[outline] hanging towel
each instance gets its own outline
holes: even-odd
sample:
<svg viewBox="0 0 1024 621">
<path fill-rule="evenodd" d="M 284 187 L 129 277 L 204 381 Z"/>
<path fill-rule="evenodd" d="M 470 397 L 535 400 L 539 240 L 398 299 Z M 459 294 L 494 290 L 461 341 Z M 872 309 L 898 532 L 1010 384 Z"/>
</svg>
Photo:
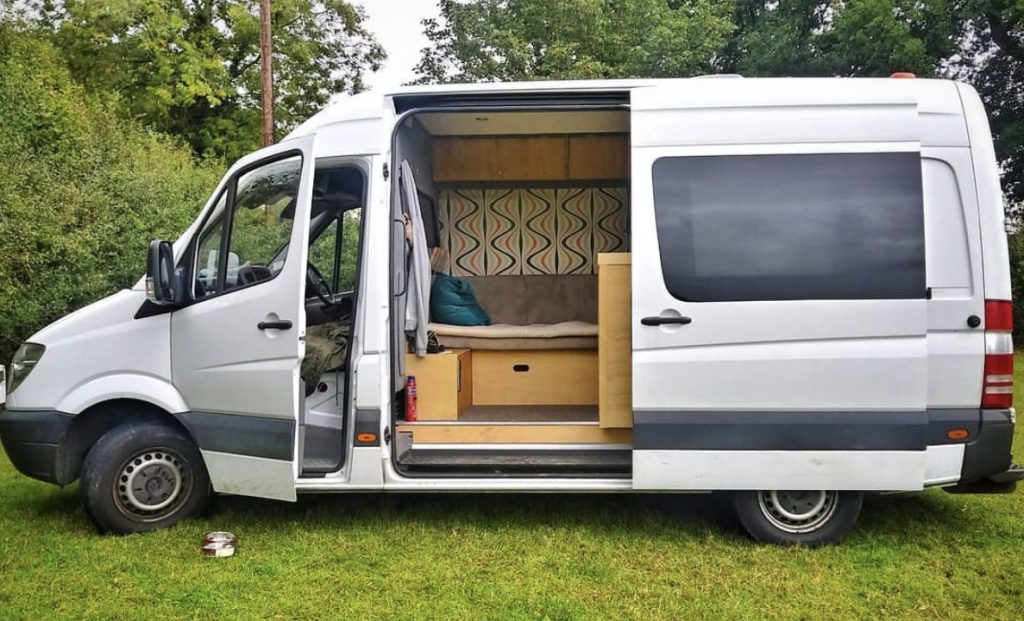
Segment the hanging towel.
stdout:
<svg viewBox="0 0 1024 621">
<path fill-rule="evenodd" d="M 399 180 L 403 201 L 403 211 L 411 230 L 406 235 L 406 259 L 409 302 L 406 307 L 405 329 L 409 333 L 414 333 L 414 348 L 417 356 L 422 357 L 427 354 L 427 327 L 429 320 L 429 304 L 431 285 L 431 275 L 430 260 L 427 249 L 425 229 L 422 219 L 415 182 L 411 167 L 407 160 L 402 160 Z"/>
</svg>

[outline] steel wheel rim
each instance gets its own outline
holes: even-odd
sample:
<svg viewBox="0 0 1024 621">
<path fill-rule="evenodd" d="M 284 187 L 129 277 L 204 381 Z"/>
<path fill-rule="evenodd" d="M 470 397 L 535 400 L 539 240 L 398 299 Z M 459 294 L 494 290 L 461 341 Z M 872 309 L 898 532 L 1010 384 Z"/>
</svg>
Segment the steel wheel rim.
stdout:
<svg viewBox="0 0 1024 621">
<path fill-rule="evenodd" d="M 179 509 L 191 492 L 192 482 L 187 464 L 179 454 L 166 448 L 154 448 L 138 452 L 123 463 L 113 483 L 113 497 L 118 510 L 125 516 L 138 521 L 156 521 L 167 517 Z"/>
<path fill-rule="evenodd" d="M 820 528 L 832 518 L 838 505 L 838 491 L 781 491 L 773 490 L 758 492 L 759 507 L 763 515 L 774 527 L 791 534 L 802 534 L 812 532 Z"/>
</svg>

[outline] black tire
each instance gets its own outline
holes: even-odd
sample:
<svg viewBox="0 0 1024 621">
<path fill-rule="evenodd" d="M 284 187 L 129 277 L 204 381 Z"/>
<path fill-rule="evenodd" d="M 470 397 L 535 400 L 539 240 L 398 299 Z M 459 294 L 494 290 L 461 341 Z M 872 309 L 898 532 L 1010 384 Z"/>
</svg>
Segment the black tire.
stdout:
<svg viewBox="0 0 1024 621">
<path fill-rule="evenodd" d="M 742 491 L 734 493 L 733 504 L 738 519 L 747 532 L 758 542 L 782 545 L 799 545 L 811 547 L 837 543 L 852 529 L 861 511 L 864 493 L 855 491 L 814 491 L 810 492 L 760 491 Z"/>
<path fill-rule="evenodd" d="M 104 434 L 89 451 L 83 463 L 80 478 L 79 497 L 88 515 L 102 531 L 123 534 L 148 531 L 169 526 L 202 513 L 208 507 L 212 494 L 208 474 L 198 448 L 184 432 L 172 426 L 154 422 L 140 422 L 117 427 Z"/>
</svg>

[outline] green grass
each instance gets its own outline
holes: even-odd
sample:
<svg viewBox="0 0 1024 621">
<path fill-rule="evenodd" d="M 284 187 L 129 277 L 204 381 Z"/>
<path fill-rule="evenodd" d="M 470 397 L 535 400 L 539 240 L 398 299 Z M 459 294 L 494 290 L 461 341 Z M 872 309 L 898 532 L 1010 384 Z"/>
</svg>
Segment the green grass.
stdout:
<svg viewBox="0 0 1024 621">
<path fill-rule="evenodd" d="M 1024 618 L 1024 491 L 1002 496 L 952 496 L 941 491 L 868 498 L 859 525 L 842 545 L 816 550 L 756 546 L 729 521 L 716 499 L 706 496 L 596 495 L 349 495 L 306 497 L 296 504 L 223 497 L 210 517 L 151 534 L 122 537 L 98 535 L 77 504 L 76 486 L 60 489 L 23 477 L 0 455 L 0 619 L 93 618 L 97 619 L 260 618 L 516 619 L 689 618 L 763 619 Z M 203 533 L 224 529 L 241 538 L 236 558 L 208 560 L 198 554 Z M 1018 358 L 1018 404 L 1024 404 L 1024 358 Z M 1017 457 L 1024 457 L 1021 424 L 1016 437 Z"/>
</svg>

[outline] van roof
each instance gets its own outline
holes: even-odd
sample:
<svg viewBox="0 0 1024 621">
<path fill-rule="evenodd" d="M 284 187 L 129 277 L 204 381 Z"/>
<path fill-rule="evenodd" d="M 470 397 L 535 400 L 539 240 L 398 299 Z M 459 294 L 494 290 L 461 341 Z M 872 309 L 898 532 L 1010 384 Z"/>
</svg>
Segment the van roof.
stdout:
<svg viewBox="0 0 1024 621">
<path fill-rule="evenodd" d="M 955 83 L 949 80 L 873 78 L 745 78 L 731 73 L 683 78 L 541 81 L 415 85 L 386 90 L 373 90 L 354 95 L 338 94 L 332 97 L 325 108 L 293 130 L 286 139 L 312 133 L 324 126 L 336 123 L 381 119 L 392 104 L 398 112 L 423 105 L 463 97 L 492 99 L 507 94 L 518 100 L 527 96 L 567 95 L 575 98 L 600 95 L 610 102 L 628 103 L 629 92 L 637 88 L 664 87 L 677 92 L 698 93 L 702 104 L 714 107 L 727 106 L 764 105 L 766 100 L 782 94 L 792 103 L 793 99 L 806 100 L 806 105 L 814 105 L 824 98 L 833 102 L 849 95 L 851 104 L 870 100 L 877 103 L 906 102 L 910 98 L 916 100 L 921 113 L 962 114 Z"/>
</svg>

